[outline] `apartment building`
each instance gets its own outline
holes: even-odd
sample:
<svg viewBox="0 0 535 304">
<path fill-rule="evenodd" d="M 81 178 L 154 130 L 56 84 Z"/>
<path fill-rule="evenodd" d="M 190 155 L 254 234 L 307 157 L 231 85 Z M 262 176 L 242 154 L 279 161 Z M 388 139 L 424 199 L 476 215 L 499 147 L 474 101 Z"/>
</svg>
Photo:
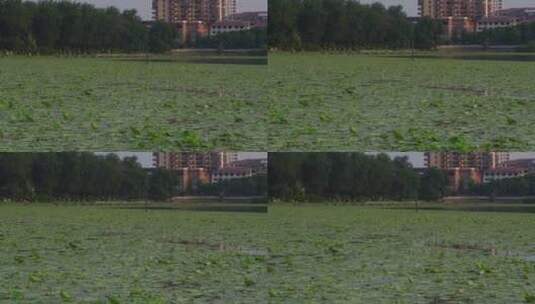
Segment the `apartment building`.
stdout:
<svg viewBox="0 0 535 304">
<path fill-rule="evenodd" d="M 247 159 L 245 160 L 241 160 L 230 163 L 228 167 L 235 168 L 249 168 L 252 170 L 252 174 L 255 175 L 267 174 L 268 168 L 268 160 L 266 159 Z"/>
<path fill-rule="evenodd" d="M 432 167 L 442 169 L 465 168 L 472 168 L 483 171 L 497 167 L 501 164 L 509 160 L 509 153 L 505 152 L 476 152 L 470 153 L 448 152 L 426 152 L 424 155 L 424 160 L 426 167 Z"/>
<path fill-rule="evenodd" d="M 520 177 L 535 173 L 535 159 L 517 159 L 515 160 L 510 160 L 502 163 L 496 168 L 485 171 L 483 183 L 484 181 L 486 183 L 498 180 L 512 178 Z"/>
<path fill-rule="evenodd" d="M 521 19 L 515 17 L 501 16 L 497 16 L 493 17 L 486 17 L 481 19 L 477 21 L 477 26 L 476 31 L 479 32 L 500 28 L 509 27 L 515 26 L 521 23 Z"/>
<path fill-rule="evenodd" d="M 263 28 L 267 27 L 268 23 L 268 12 L 264 11 L 259 11 L 255 12 L 244 12 L 231 15 L 225 18 L 225 20 L 228 20 L 241 21 L 247 22 L 252 26 L 250 27 Z"/>
<path fill-rule="evenodd" d="M 243 21 L 233 20 L 223 20 L 225 21 L 220 21 L 216 22 L 211 26 L 210 33 L 211 36 L 217 35 L 223 33 L 242 31 L 251 30 L 252 28 L 251 24 L 247 22 Z"/>
<path fill-rule="evenodd" d="M 209 24 L 219 21 L 221 21 L 226 17 L 235 14 L 237 10 L 236 5 L 236 0 L 153 0 L 153 16 L 154 20 L 161 20 L 170 23 L 177 24 L 185 22 L 201 22 Z"/>
<path fill-rule="evenodd" d="M 179 171 L 181 179 L 181 188 L 185 191 L 197 189 L 200 184 L 210 183 L 212 173 L 217 171 L 227 166 L 231 163 L 237 161 L 238 157 L 237 153 L 233 152 L 211 152 L 207 153 L 185 152 L 155 152 L 153 155 L 153 163 L 156 168 L 162 168 L 170 170 Z"/>
<path fill-rule="evenodd" d="M 206 153 L 188 152 L 155 152 L 153 155 L 153 165 L 158 168 L 163 168 L 171 170 L 177 170 L 186 168 L 191 169 L 198 169 L 200 168 L 208 170 L 216 170 L 224 167 L 233 162 L 237 161 L 237 153 L 233 152 L 210 152 Z"/>
<path fill-rule="evenodd" d="M 194 42 L 200 37 L 208 36 L 212 24 L 223 21 L 227 17 L 236 14 L 237 11 L 236 0 L 153 0 L 153 19 L 167 22 L 176 25 L 181 35 L 182 43 Z"/>
<path fill-rule="evenodd" d="M 517 168 L 499 167 L 501 168 L 496 168 L 485 171 L 484 174 L 483 182 L 486 183 L 491 183 L 489 182 L 505 179 L 521 177 L 527 175 L 530 171 L 526 168 Z"/>
<path fill-rule="evenodd" d="M 516 26 L 522 24 L 522 23 L 535 22 L 535 8 L 513 8 L 509 9 L 501 10 L 495 12 L 495 16 L 483 17 L 477 21 L 477 30 L 478 32 L 500 28 Z"/>
<path fill-rule="evenodd" d="M 492 16 L 503 7 L 503 0 L 419 0 L 419 15 L 422 17 L 430 17 L 435 19 L 450 18 L 462 18 L 466 17 L 473 20 L 476 20 L 480 18 Z"/>
<path fill-rule="evenodd" d="M 498 11 L 502 9 L 503 5 L 503 0 L 419 0 L 419 15 L 422 17 L 428 17 L 442 20 L 445 30 L 444 35 L 450 38 L 461 35 L 466 32 L 475 32 L 478 28 L 478 20 L 495 16 Z"/>
<path fill-rule="evenodd" d="M 470 183 L 481 184 L 484 180 L 484 173 L 494 169 L 498 167 L 509 160 L 510 155 L 506 152 L 476 152 L 470 153 L 448 152 L 426 152 L 424 155 L 424 161 L 427 168 L 437 168 L 443 170 L 448 179 L 449 190 L 453 192 L 457 192 L 461 189 L 466 189 Z"/>
<path fill-rule="evenodd" d="M 501 163 L 499 167 L 508 168 L 526 168 L 528 169 L 530 173 L 535 173 L 535 159 L 514 159 L 516 160 L 511 160 Z"/>
<path fill-rule="evenodd" d="M 251 168 L 241 167 L 227 167 L 214 171 L 212 174 L 212 183 L 217 183 L 231 180 L 251 177 L 254 175 Z"/>
</svg>

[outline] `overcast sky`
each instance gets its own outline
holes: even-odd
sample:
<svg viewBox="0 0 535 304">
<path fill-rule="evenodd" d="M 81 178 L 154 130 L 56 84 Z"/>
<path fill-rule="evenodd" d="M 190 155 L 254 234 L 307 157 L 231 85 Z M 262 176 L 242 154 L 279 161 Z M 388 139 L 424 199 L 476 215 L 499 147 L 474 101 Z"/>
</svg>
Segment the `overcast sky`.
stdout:
<svg viewBox="0 0 535 304">
<path fill-rule="evenodd" d="M 361 3 L 366 4 L 377 2 L 381 2 L 387 6 L 394 5 L 402 5 L 409 16 L 417 16 L 417 4 L 418 0 L 360 0 Z M 504 8 L 521 7 L 535 7 L 535 0 L 504 0 Z"/>
<path fill-rule="evenodd" d="M 121 9 L 130 9 L 135 8 L 143 19 L 148 20 L 152 18 L 151 8 L 152 4 L 152 0 L 77 0 L 77 2 L 85 2 L 93 4 L 98 7 L 103 7 L 114 6 Z M 267 0 L 238 0 L 238 9 L 240 12 L 249 11 L 267 11 Z"/>
</svg>

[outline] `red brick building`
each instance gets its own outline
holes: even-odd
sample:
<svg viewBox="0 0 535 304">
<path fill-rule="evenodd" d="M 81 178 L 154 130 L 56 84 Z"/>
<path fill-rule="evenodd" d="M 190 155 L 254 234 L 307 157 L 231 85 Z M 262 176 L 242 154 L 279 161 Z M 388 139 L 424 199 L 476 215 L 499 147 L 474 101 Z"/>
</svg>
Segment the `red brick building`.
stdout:
<svg viewBox="0 0 535 304">
<path fill-rule="evenodd" d="M 494 16 L 496 12 L 502 9 L 503 5 L 503 0 L 418 0 L 420 17 L 429 17 L 435 19 L 439 19 L 443 21 L 445 28 L 445 35 L 449 38 L 461 35 L 463 32 L 471 33 L 475 32 L 477 27 L 477 21 L 483 18 Z"/>
<path fill-rule="evenodd" d="M 450 191 L 457 192 L 461 189 L 466 189 L 469 183 L 481 184 L 483 181 L 483 173 L 492 170 L 509 161 L 510 154 L 506 152 L 474 152 L 470 153 L 448 152 L 426 152 L 424 155 L 424 161 L 427 168 L 438 168 L 443 170 L 446 174 L 448 178 Z"/>
<path fill-rule="evenodd" d="M 153 19 L 167 22 L 176 25 L 181 35 L 182 43 L 191 42 L 195 42 L 198 37 L 203 37 L 209 34 L 211 25 L 222 20 L 226 17 L 231 15 L 236 14 L 236 0 L 153 0 Z"/>
<path fill-rule="evenodd" d="M 185 191 L 197 189 L 200 184 L 210 183 L 212 173 L 225 167 L 231 163 L 237 161 L 237 153 L 231 152 L 210 152 L 206 153 L 186 152 L 155 152 L 153 155 L 153 163 L 155 168 L 163 168 L 180 172 L 181 188 Z"/>
<path fill-rule="evenodd" d="M 444 170 L 448 179 L 449 190 L 453 192 L 457 192 L 462 189 L 467 189 L 470 183 L 481 184 L 483 181 L 482 175 L 482 171 L 474 168 L 449 168 Z"/>
</svg>

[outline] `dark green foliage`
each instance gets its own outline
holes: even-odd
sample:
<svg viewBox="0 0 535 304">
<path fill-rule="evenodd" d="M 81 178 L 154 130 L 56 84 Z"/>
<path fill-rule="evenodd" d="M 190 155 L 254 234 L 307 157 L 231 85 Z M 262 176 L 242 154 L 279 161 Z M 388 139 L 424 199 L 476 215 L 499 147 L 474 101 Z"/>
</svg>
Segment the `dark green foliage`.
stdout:
<svg viewBox="0 0 535 304">
<path fill-rule="evenodd" d="M 430 168 L 424 173 L 421 179 L 421 184 L 419 192 L 419 198 L 423 200 L 431 201 L 438 200 L 443 197 L 446 193 L 447 187 L 447 177 L 444 172 L 438 169 L 434 168 Z"/>
<path fill-rule="evenodd" d="M 18 53 L 75 53 L 108 52 L 118 51 L 123 52 L 134 52 L 147 51 L 149 47 L 155 52 L 163 52 L 173 47 L 176 40 L 177 32 L 172 26 L 156 23 L 154 28 L 150 30 L 145 26 L 135 10 L 126 10 L 122 12 L 113 7 L 105 9 L 98 9 L 91 5 L 66 1 L 41 1 L 37 2 L 16 0 L 0 0 L 0 50 L 6 50 Z"/>
<path fill-rule="evenodd" d="M 428 49 L 436 45 L 439 37 L 438 33 L 441 29 L 440 24 L 429 19 L 415 26 L 410 22 L 400 6 L 394 6 L 387 8 L 378 2 L 368 6 L 349 0 L 269 0 L 269 47 L 287 50 L 297 50 L 304 49 L 308 50 L 340 48 L 345 49 L 378 48 L 389 48 L 393 49 L 410 48 L 414 45 L 419 48 Z M 412 42 L 417 39 L 416 43 Z"/>
<path fill-rule="evenodd" d="M 158 21 L 153 24 L 150 30 L 149 46 L 149 50 L 154 53 L 162 53 L 170 50 L 178 46 L 178 34 L 175 28 L 169 24 L 164 22 Z"/>
<path fill-rule="evenodd" d="M 200 185 L 199 189 L 196 190 L 194 194 L 198 195 L 227 196 L 265 196 L 267 193 L 267 175 L 256 175 L 256 176 L 219 182 L 214 184 L 206 184 Z"/>
<path fill-rule="evenodd" d="M 31 168 L 32 160 L 30 156 L 26 154 L 0 154 L 0 197 L 10 197 L 23 200 L 31 198 L 33 188 L 31 182 L 31 174 L 32 176 Z"/>
<path fill-rule="evenodd" d="M 396 158 L 392 160 L 385 153 L 374 156 L 358 153 L 269 153 L 269 178 L 268 182 L 270 197 L 276 199 L 300 201 L 307 200 L 323 200 L 327 199 L 338 200 L 371 200 L 375 201 L 390 200 L 411 200 L 418 199 L 420 193 L 425 194 L 429 193 L 436 194 L 430 187 L 435 186 L 443 190 L 446 188 L 446 180 L 440 170 L 440 179 L 435 179 L 436 170 L 430 170 L 421 178 L 406 158 Z M 438 199 L 443 195 L 436 195 L 432 199 Z M 430 199 L 431 195 L 424 196 Z"/>
<path fill-rule="evenodd" d="M 266 45 L 267 37 L 267 33 L 265 29 L 254 29 L 246 31 L 241 31 L 224 33 L 199 39 L 196 44 L 196 47 L 201 48 L 245 49 L 264 49 L 268 46 Z"/>
<path fill-rule="evenodd" d="M 296 199 L 301 197 L 302 190 L 301 171 L 301 165 L 307 154 L 291 153 L 268 153 L 268 180 L 269 194 L 271 198 L 289 198 Z"/>
<path fill-rule="evenodd" d="M 425 17 L 420 19 L 418 23 L 414 26 L 414 47 L 418 49 L 431 49 L 436 47 L 439 41 L 443 31 L 442 24 L 430 18 Z"/>
<path fill-rule="evenodd" d="M 9 199 L 19 201 L 74 200 L 82 201 L 89 200 L 141 200 L 147 197 L 157 200 L 162 200 L 170 198 L 178 193 L 179 180 L 176 173 L 163 170 L 148 171 L 142 168 L 135 158 L 126 158 L 122 160 L 113 154 L 99 156 L 89 153 L 2 153 L 0 157 L 0 199 Z"/>
<path fill-rule="evenodd" d="M 155 200 L 164 200 L 169 198 L 175 195 L 179 192 L 179 182 L 177 174 L 173 172 L 163 169 L 156 169 L 151 173 L 149 181 L 148 190 L 148 195 L 150 199 Z"/>
</svg>

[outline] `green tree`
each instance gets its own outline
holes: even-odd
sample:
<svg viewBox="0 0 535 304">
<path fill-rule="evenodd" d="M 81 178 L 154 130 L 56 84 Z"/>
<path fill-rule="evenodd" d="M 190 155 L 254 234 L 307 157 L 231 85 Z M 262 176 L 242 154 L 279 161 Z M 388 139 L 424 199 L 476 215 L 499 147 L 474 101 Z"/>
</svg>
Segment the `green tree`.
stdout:
<svg viewBox="0 0 535 304">
<path fill-rule="evenodd" d="M 442 33 L 442 24 L 428 17 L 424 17 L 415 25 L 414 32 L 414 44 L 415 48 L 420 49 L 431 49 L 435 48 L 440 40 L 440 36 Z"/>
<path fill-rule="evenodd" d="M 423 200 L 431 201 L 435 201 L 440 199 L 444 197 L 447 191 L 447 186 L 448 184 L 447 177 L 442 170 L 435 168 L 429 168 L 423 175 L 420 180 L 419 198 Z"/>
<path fill-rule="evenodd" d="M 33 185 L 31 182 L 31 155 L 23 153 L 0 153 L 0 197 L 18 200 L 31 200 L 34 195 L 34 190 Z"/>
<path fill-rule="evenodd" d="M 113 7 L 102 9 L 96 8 L 92 5 L 66 1 L 43 0 L 38 2 L 15 0 L 0 0 L 0 50 L 7 50 L 19 53 L 25 53 L 37 51 L 42 53 L 61 52 L 74 53 L 104 52 L 114 51 L 125 52 L 148 51 L 149 31 L 135 10 L 126 10 L 122 13 L 117 9 Z M 173 42 L 169 42 L 165 31 L 159 31 L 166 26 L 157 23 L 154 33 L 153 45 L 158 42 L 158 52 L 164 47 L 174 46 Z"/>
<path fill-rule="evenodd" d="M 177 46 L 178 33 L 176 29 L 171 25 L 160 21 L 156 21 L 152 26 L 150 30 L 149 37 L 149 51 L 156 53 L 163 53 L 169 51 Z"/>
<path fill-rule="evenodd" d="M 148 197 L 153 200 L 160 201 L 169 199 L 178 194 L 179 190 L 179 181 L 178 177 L 176 173 L 168 170 L 157 168 L 150 174 L 148 182 Z"/>
</svg>

